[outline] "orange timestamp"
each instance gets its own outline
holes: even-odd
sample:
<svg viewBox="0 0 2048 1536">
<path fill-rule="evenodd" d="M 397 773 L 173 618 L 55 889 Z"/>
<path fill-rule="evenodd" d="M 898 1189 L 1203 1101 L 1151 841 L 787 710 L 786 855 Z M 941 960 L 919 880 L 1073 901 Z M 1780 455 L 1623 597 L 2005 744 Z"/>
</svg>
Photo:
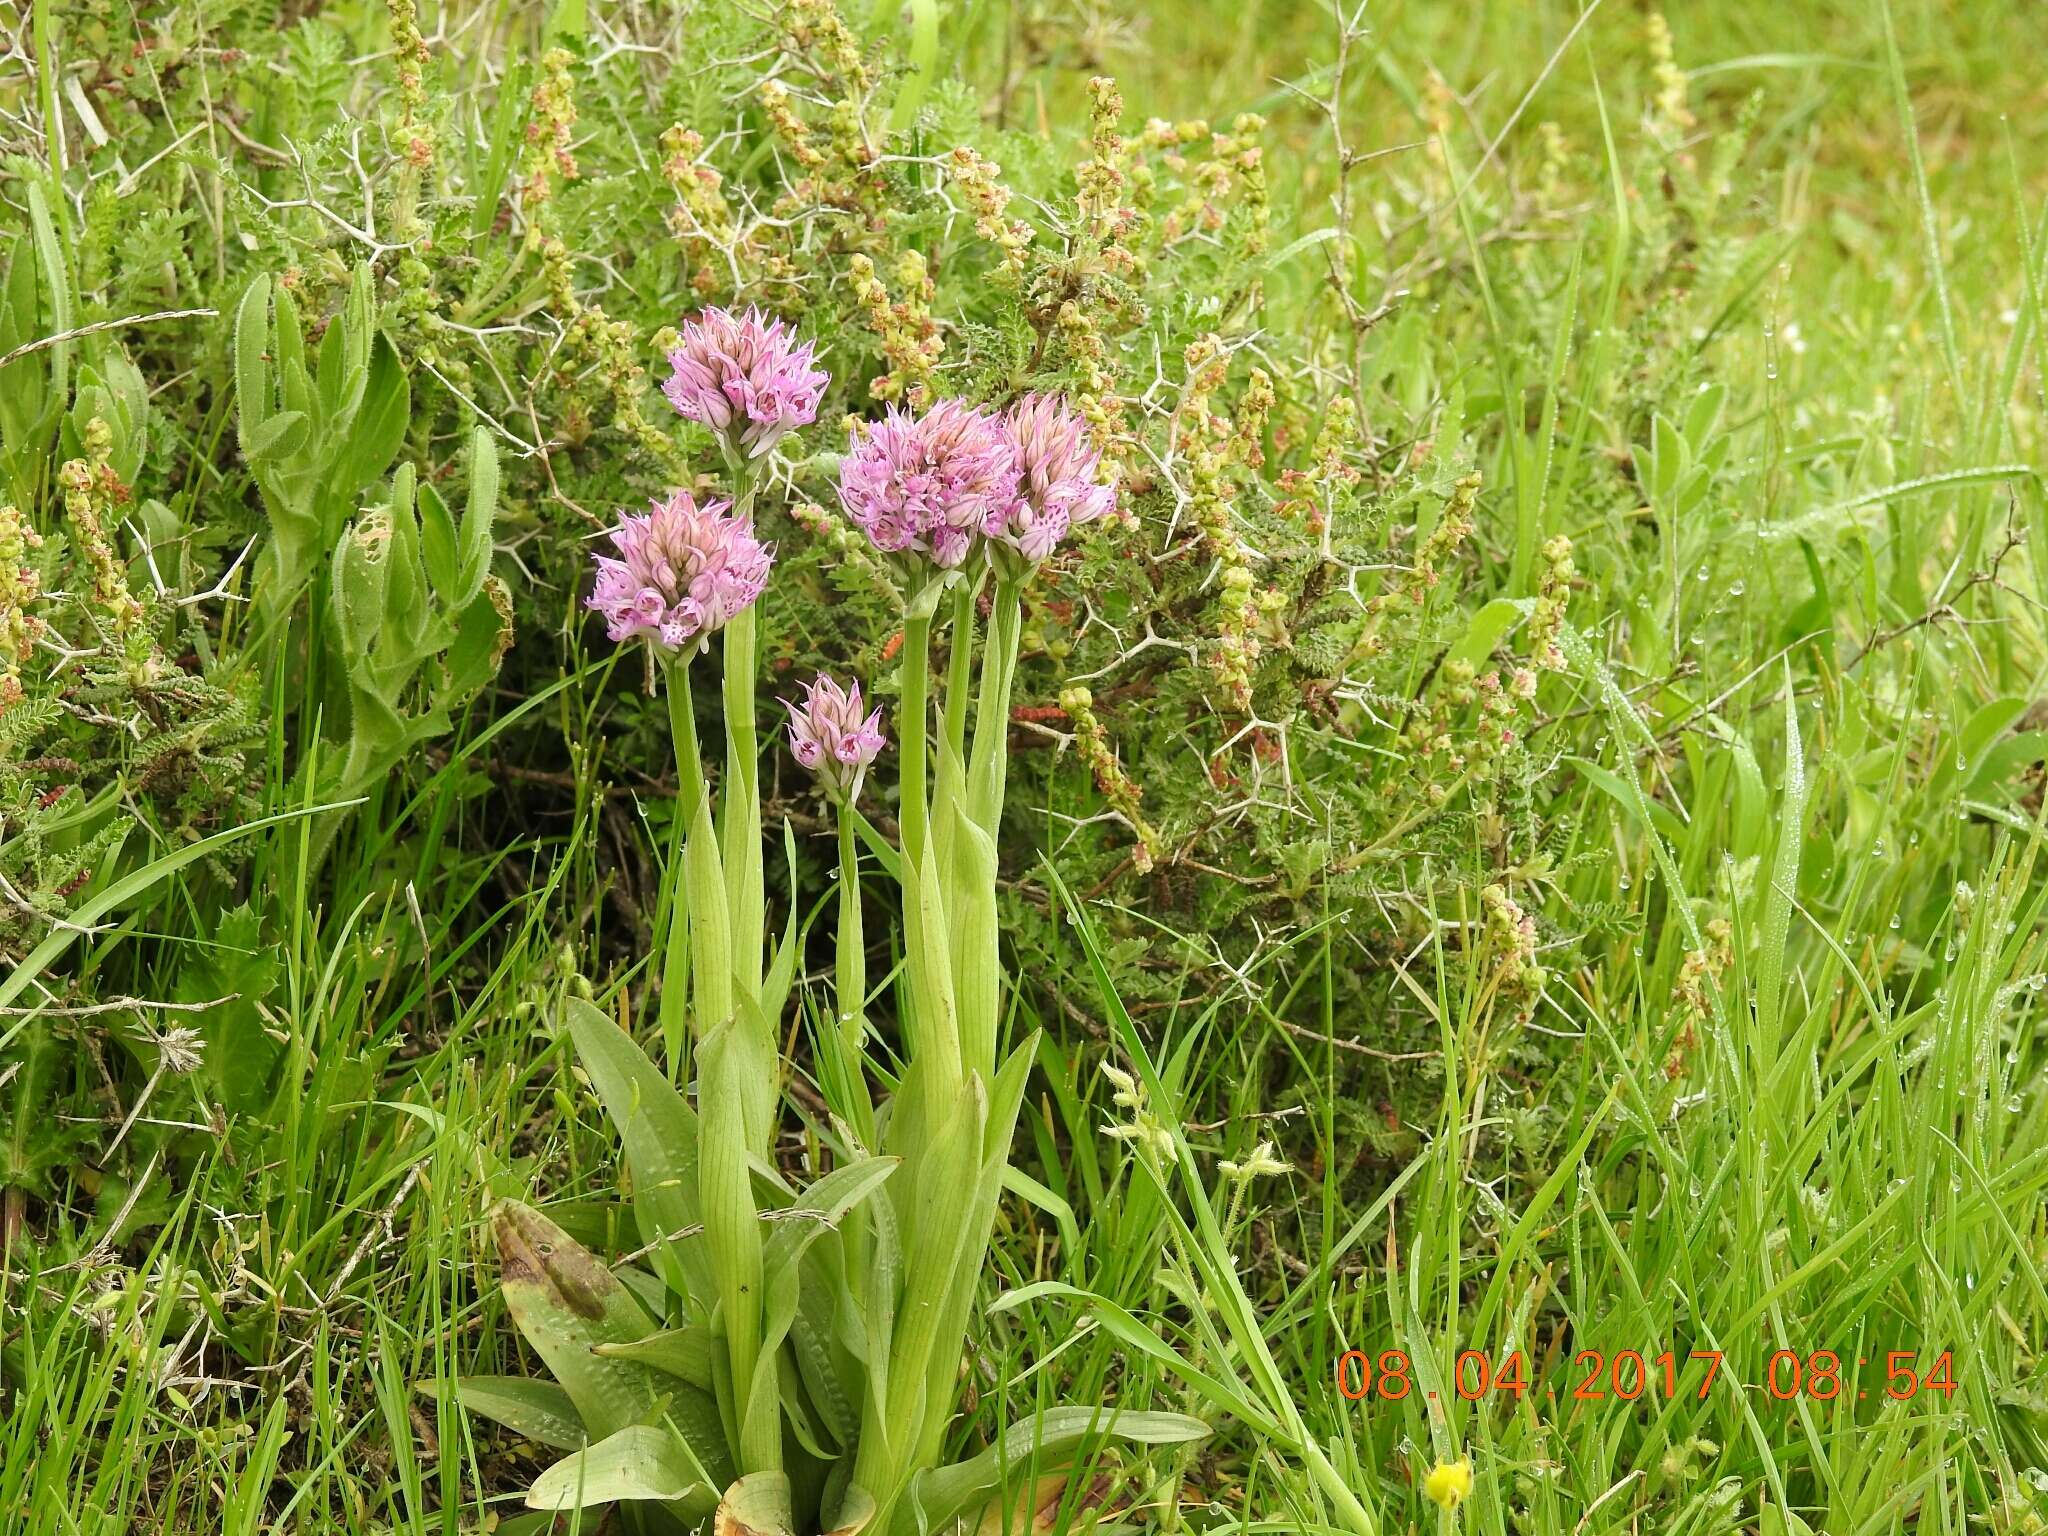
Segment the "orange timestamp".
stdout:
<svg viewBox="0 0 2048 1536">
<path fill-rule="evenodd" d="M 1450 1386 L 1460 1400 L 1475 1401 L 1491 1396 L 1521 1398 L 1536 1391 L 1549 1400 L 1631 1402 L 1646 1397 L 1707 1399 L 1717 1380 L 1734 1381 L 1723 1373 L 1723 1352 L 1705 1350 L 1648 1352 L 1633 1350 L 1609 1352 L 1587 1349 L 1574 1354 L 1562 1385 L 1532 1389 L 1522 1350 L 1512 1351 L 1497 1361 L 1482 1351 L 1464 1350 L 1455 1357 Z M 1777 1400 L 1864 1400 L 1874 1393 L 1844 1380 L 1844 1362 L 1836 1352 L 1781 1349 L 1769 1355 L 1760 1391 Z M 1336 1357 L 1335 1389 L 1346 1401 L 1401 1401 L 1417 1391 L 1412 1357 L 1397 1348 L 1373 1354 L 1353 1348 Z M 1916 1351 L 1890 1351 L 1853 1361 L 1858 1370 L 1882 1364 L 1881 1397 L 1903 1402 L 1925 1391 L 1951 1395 L 1958 1389 L 1951 1350 L 1941 1350 L 1923 1371 Z M 1439 1393 L 1425 1388 L 1420 1395 L 1434 1400 Z"/>
</svg>

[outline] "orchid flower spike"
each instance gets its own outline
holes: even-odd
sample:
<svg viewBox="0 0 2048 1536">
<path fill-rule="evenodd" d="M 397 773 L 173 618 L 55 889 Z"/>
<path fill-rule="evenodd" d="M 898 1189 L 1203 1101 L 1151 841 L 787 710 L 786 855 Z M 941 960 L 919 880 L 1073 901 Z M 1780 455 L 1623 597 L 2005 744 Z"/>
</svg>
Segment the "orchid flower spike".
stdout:
<svg viewBox="0 0 2048 1536">
<path fill-rule="evenodd" d="M 667 355 L 672 372 L 662 391 L 678 413 L 723 435 L 732 449 L 750 459 L 762 456 L 791 431 L 814 422 L 830 374 L 814 366 L 814 343 L 799 343 L 785 322 L 766 319 L 753 307 L 738 315 L 714 306 L 682 323 L 679 345 Z"/>
<path fill-rule="evenodd" d="M 802 704 L 784 702 L 790 713 L 789 732 L 792 753 L 801 765 L 817 774 L 832 794 L 850 801 L 857 796 L 865 771 L 887 743 L 880 729 L 882 713 L 878 706 L 863 718 L 861 690 L 857 681 L 843 688 L 829 676 L 821 675 L 808 685 Z"/>
<path fill-rule="evenodd" d="M 965 566 L 986 526 L 1004 519 L 1018 492 L 1015 449 L 1001 420 L 987 411 L 948 398 L 917 417 L 898 407 L 854 437 L 841 466 L 839 498 L 851 518 L 882 553 L 922 556 L 944 571 Z"/>
<path fill-rule="evenodd" d="M 1101 457 L 1091 440 L 1087 423 L 1061 396 L 1029 394 L 1012 406 L 1001 419 L 1012 446 L 1019 477 L 1017 496 L 991 516 L 983 530 L 1000 559 L 1006 549 L 1031 566 L 1042 562 L 1054 552 L 1071 527 L 1111 514 L 1116 506 L 1115 490 L 1101 482 Z"/>
<path fill-rule="evenodd" d="M 708 501 L 700 506 L 687 490 L 678 490 L 644 515 L 627 515 L 609 534 L 618 556 L 596 556 L 597 578 L 587 606 L 605 616 L 609 638 L 618 643 L 642 637 L 659 650 L 688 657 L 701 647 L 712 633 L 757 600 L 765 586 L 773 560 L 773 550 L 761 543 L 743 518 L 731 515 L 729 501 Z"/>
</svg>

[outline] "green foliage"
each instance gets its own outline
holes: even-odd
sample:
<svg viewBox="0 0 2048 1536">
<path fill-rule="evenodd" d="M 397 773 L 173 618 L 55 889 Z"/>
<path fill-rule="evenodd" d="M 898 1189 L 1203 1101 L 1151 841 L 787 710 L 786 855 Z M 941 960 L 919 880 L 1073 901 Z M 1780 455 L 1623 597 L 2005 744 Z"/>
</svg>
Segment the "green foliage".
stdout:
<svg viewBox="0 0 2048 1536">
<path fill-rule="evenodd" d="M 578 608 L 592 532 L 690 478 L 707 442 L 657 395 L 665 330 L 703 303 L 761 303 L 820 344 L 836 383 L 760 519 L 779 553 L 755 681 L 852 670 L 899 708 L 897 593 L 831 504 L 841 419 L 900 401 L 1058 389 L 1093 402 L 1126 509 L 1020 594 L 1005 812 L 990 828 L 1007 998 L 996 1042 L 1033 1038 L 985 1265 L 952 1294 L 968 1349 L 934 1349 L 925 1390 L 960 1394 L 919 1499 L 960 1530 L 1329 1528 L 1360 1508 L 1380 1529 L 2036 1531 L 2048 1451 L 2041 1026 L 2043 131 L 2024 66 L 2048 39 L 2029 5 L 1674 6 L 1669 27 L 1625 6 L 928 6 L 444 7 L 27 1 L 0 56 L 0 702 L 0 1523 L 27 1531 L 546 1528 L 603 1481 L 701 1515 L 732 1457 L 701 1243 L 662 1240 L 694 1222 L 696 1098 L 664 1070 L 693 978 L 649 963 L 688 905 L 669 717 Z M 791 825 L 785 858 L 757 848 L 768 1039 L 797 1042 L 779 1137 L 743 1170 L 766 1243 L 858 1136 L 901 1087 L 911 983 L 902 917 L 872 898 L 900 875 L 901 800 L 873 800 L 839 843 L 771 737 L 753 718 L 761 813 Z M 532 1205 L 587 1259 L 631 1387 L 605 1438 L 525 1347 L 484 1245 L 499 1201 Z M 876 1385 L 822 1276 L 856 1227 L 809 1231 L 772 1393 L 824 1460 Z M 1720 1347 L 1725 1391 L 1575 1405 L 1575 1352 Z M 1773 1351 L 1878 1360 L 1951 1350 L 1958 1388 L 1893 1404 L 1870 1366 L 1836 1402 L 1770 1396 Z M 1199 1417 L 1212 1433 L 1139 1459 L 1059 1450 L 1067 1402 Z M 1408 1353 L 1417 1393 L 1353 1404 L 1330 1387 L 1342 1348 Z M 1528 1364 L 1524 1396 L 1446 1392 L 1465 1349 Z M 863 868 L 870 899 L 841 905 L 827 958 L 833 868 Z M 1428 1473 L 1464 1462 L 1471 1492 L 1444 1512 Z M 712 784 L 737 779 L 705 699 Z"/>
</svg>

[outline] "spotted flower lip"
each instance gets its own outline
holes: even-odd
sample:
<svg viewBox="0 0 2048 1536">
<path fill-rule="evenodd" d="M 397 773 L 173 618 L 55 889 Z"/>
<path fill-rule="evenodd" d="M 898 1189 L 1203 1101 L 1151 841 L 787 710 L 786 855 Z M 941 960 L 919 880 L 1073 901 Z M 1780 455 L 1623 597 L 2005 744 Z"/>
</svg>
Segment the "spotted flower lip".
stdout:
<svg viewBox="0 0 2048 1536">
<path fill-rule="evenodd" d="M 993 509 L 983 531 L 995 546 L 1007 547 L 1034 565 L 1053 553 L 1071 527 L 1109 515 L 1116 508 L 1115 490 L 1100 482 L 1101 456 L 1091 441 L 1087 422 L 1061 396 L 1035 393 L 1022 397 L 1001 418 L 1012 445 L 1019 476 L 1017 494 L 1004 508 Z"/>
<path fill-rule="evenodd" d="M 855 434 L 841 466 L 839 500 L 851 518 L 881 552 L 921 556 L 948 571 L 965 566 L 991 522 L 1002 522 L 1019 491 L 1015 448 L 1000 418 L 983 409 L 947 398 L 918 416 L 893 405 L 882 420 Z"/>
<path fill-rule="evenodd" d="M 856 795 L 864 772 L 887 743 L 880 729 L 882 713 L 878 706 L 862 717 L 863 700 L 857 680 L 843 687 L 823 673 L 807 686 L 802 704 L 787 702 L 791 751 L 800 764 L 818 774 L 830 789 L 842 795 Z"/>
<path fill-rule="evenodd" d="M 815 420 L 830 374 L 814 365 L 814 343 L 799 343 L 790 326 L 751 307 L 738 314 L 714 306 L 683 322 L 678 346 L 667 355 L 672 372 L 662 391 L 678 413 L 725 436 L 750 458 L 766 454 L 784 435 Z"/>
<path fill-rule="evenodd" d="M 660 650 L 688 655 L 715 631 L 757 600 L 766 585 L 774 552 L 757 539 L 745 519 L 732 515 L 727 500 L 698 503 L 687 490 L 677 490 L 642 515 L 627 514 L 609 536 L 618 554 L 596 556 L 597 577 L 587 607 L 605 616 L 609 638 L 618 643 L 642 637 Z"/>
</svg>

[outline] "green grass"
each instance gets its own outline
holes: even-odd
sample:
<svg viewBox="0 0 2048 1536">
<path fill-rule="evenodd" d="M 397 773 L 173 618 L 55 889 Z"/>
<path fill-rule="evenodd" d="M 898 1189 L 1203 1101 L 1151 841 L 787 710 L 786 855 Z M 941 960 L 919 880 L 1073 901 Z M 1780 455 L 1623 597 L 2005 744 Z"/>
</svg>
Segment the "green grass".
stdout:
<svg viewBox="0 0 2048 1536">
<path fill-rule="evenodd" d="M 2048 1531 L 2048 1063 L 2042 942 L 2043 485 L 2048 265 L 2047 15 L 2028 4 L 1709 3 L 1672 9 L 1701 135 L 1680 151 L 1700 166 L 1756 91 L 1733 209 L 1674 260 L 1643 196 L 1644 13 L 1609 0 L 1577 34 L 1561 5 L 1375 8 L 1334 72 L 1339 23 L 1311 6 L 940 7 L 966 90 L 1065 143 L 1084 121 L 1087 76 L 1115 72 L 1136 119 L 1266 112 L 1274 214 L 1274 354 L 1327 346 L 1331 273 L 1363 312 L 1394 304 L 1358 346 L 1356 371 L 1386 398 L 1461 396 L 1487 491 L 1466 600 L 1526 597 L 1542 540 L 1568 533 L 1581 575 L 1563 691 L 1544 695 L 1543 1004 L 1525 1028 L 1493 999 L 1470 892 L 1433 865 L 1374 905 L 1315 868 L 1284 921 L 1239 947 L 1148 905 L 1145 888 L 1060 881 L 1073 790 L 1050 789 L 1004 858 L 1021 900 L 1080 920 L 1017 930 L 1017 1028 L 1047 1029 L 1016 1155 L 1039 1189 L 1004 1204 L 989 1295 L 1018 1290 L 974 1340 L 961 1448 L 1042 1402 L 1101 1400 L 1204 1414 L 1219 1434 L 1186 1459 L 1124 1464 L 1118 1495 L 1140 1527 L 1290 1532 L 1340 1528 L 1340 1510 L 1303 1464 L 1323 1457 L 1378 1529 L 1503 1533 Z M 507 1518 L 546 1456 L 454 1408 L 457 1374 L 531 1371 L 498 1302 L 480 1218 L 493 1195 L 543 1196 L 564 1225 L 620 1230 L 616 1148 L 554 1019 L 586 963 L 661 930 L 670 830 L 630 668 L 559 643 L 554 687 L 496 699 L 371 795 L 358 836 L 303 889 L 291 831 L 268 833 L 251 880 L 292 917 L 275 944 L 222 933 L 196 858 L 0 980 L 2 1044 L 41 993 L 102 972 L 191 1003 L 270 981 L 242 1028 L 276 1048 L 276 1112 L 230 1113 L 172 1079 L 133 1109 L 154 1151 L 137 1163 L 79 1155 L 0 1253 L 0 1530 L 27 1532 L 471 1531 Z M 1679 1393 L 1577 1401 L 1581 1351 L 1677 1355 Z M 1171 1157 L 1111 1142 L 1103 1061 L 1138 1063 Z M 436 44 L 469 63 L 537 26 L 507 7 L 452 8 Z M 1333 1373 L 1343 1350 L 1406 1354 L 1408 1395 L 1347 1401 Z M 1768 1389 L 1776 1352 L 1839 1357 L 1840 1396 L 1781 1400 Z M 1418 117 L 1432 70 L 1450 84 L 1447 199 L 1431 194 Z M 305 806 L 281 712 L 268 719 L 263 814 Z M 1532 207 L 1538 121 L 1557 121 L 1575 151 L 1563 194 Z M 1527 1391 L 1459 1397 L 1462 1351 L 1522 1359 Z M 1885 1397 L 1887 1352 L 1947 1360 L 1954 1389 Z M 1332 823 L 1351 788 L 1336 769 L 1288 786 L 1305 829 Z M 1732 958 L 1688 1015 L 1673 994 L 1719 918 Z M 1429 1467 L 1469 1456 L 1476 1483 L 1455 1517 L 1423 1498 Z M 652 977 L 614 966 L 599 997 L 644 1025 Z M 1242 1185 L 1217 1167 L 1266 1138 L 1291 1167 Z M 1322 101 L 1335 108 L 1359 164 L 1340 176 Z M 1342 183 L 1349 234 L 1296 244 L 1328 223 Z M 190 955 L 212 955 L 217 991 L 190 991 Z M 258 24 L 223 11 L 223 39 L 247 46 Z M 28 75 L 17 57 L 0 80 L 13 113 Z M 1723 1357 L 1703 1399 L 1691 1350 Z"/>
</svg>

